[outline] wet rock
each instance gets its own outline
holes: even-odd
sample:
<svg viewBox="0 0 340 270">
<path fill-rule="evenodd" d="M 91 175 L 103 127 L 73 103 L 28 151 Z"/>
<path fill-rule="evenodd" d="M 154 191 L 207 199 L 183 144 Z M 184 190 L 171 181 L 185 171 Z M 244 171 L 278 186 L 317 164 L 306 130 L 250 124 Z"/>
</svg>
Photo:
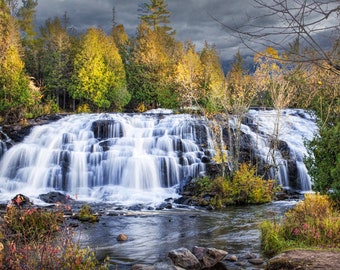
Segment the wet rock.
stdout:
<svg viewBox="0 0 340 270">
<path fill-rule="evenodd" d="M 128 236 L 127 236 L 124 234 L 119 234 L 116 239 L 118 241 L 127 241 L 128 240 Z"/>
<path fill-rule="evenodd" d="M 223 250 L 213 248 L 209 248 L 199 247 L 195 246 L 194 248 L 193 246 L 192 252 L 200 262 L 202 268 L 210 268 L 214 266 L 224 258 L 224 257 L 229 253 Z"/>
<path fill-rule="evenodd" d="M 124 131 L 123 131 L 121 123 L 118 122 L 112 119 L 108 119 L 104 120 L 98 120 L 93 122 L 91 129 L 94 133 L 94 137 L 101 140 L 111 138 L 119 137 L 123 137 L 124 135 Z"/>
<path fill-rule="evenodd" d="M 22 208 L 28 208 L 32 206 L 33 204 L 28 197 L 22 194 L 17 194 L 16 196 L 12 198 L 8 206 L 13 206 L 21 209 Z"/>
<path fill-rule="evenodd" d="M 73 200 L 70 196 L 60 192 L 50 192 L 46 194 L 41 194 L 39 195 L 39 199 L 47 203 L 59 203 L 64 204 L 68 203 Z"/>
<path fill-rule="evenodd" d="M 239 260 L 238 259 L 236 255 L 230 255 L 230 254 L 226 256 L 225 259 L 226 260 L 231 262 L 235 262 Z"/>
<path fill-rule="evenodd" d="M 248 260 L 251 259 L 255 259 L 257 256 L 254 254 L 249 252 L 245 254 L 244 254 L 243 258 Z"/>
<path fill-rule="evenodd" d="M 210 163 L 211 161 L 211 159 L 207 156 L 203 156 L 201 159 L 202 162 L 205 163 Z"/>
<path fill-rule="evenodd" d="M 173 208 L 173 205 L 170 203 L 164 203 L 160 204 L 157 208 L 156 206 L 156 210 L 171 209 Z"/>
<path fill-rule="evenodd" d="M 249 259 L 248 262 L 254 265 L 262 265 L 264 262 L 264 260 L 260 258 L 256 258 L 252 259 Z"/>
<path fill-rule="evenodd" d="M 144 205 L 142 204 L 138 204 L 136 205 L 130 206 L 128 209 L 128 210 L 133 211 L 141 211 L 144 207 Z"/>
<path fill-rule="evenodd" d="M 168 256 L 172 261 L 175 266 L 177 266 L 190 270 L 197 270 L 201 269 L 200 263 L 198 259 L 196 257 L 189 249 L 185 248 L 178 248 L 180 249 L 173 250 L 169 252 Z"/>
<path fill-rule="evenodd" d="M 99 220 L 99 219 L 98 215 L 94 214 L 91 208 L 88 204 L 84 204 L 78 213 L 75 217 L 76 218 L 80 221 L 85 222 L 98 222 Z"/>
<path fill-rule="evenodd" d="M 30 133 L 33 127 L 38 125 L 42 125 L 59 120 L 67 115 L 68 114 L 53 114 L 49 115 L 46 115 L 38 117 L 34 119 L 29 119 L 25 125 L 23 125 L 19 123 L 8 125 L 4 125 L 2 128 L 4 133 L 6 133 L 9 138 L 15 142 L 22 142 L 26 136 Z"/>
<path fill-rule="evenodd" d="M 155 270 L 155 267 L 151 265 L 140 264 L 136 264 L 132 266 L 131 269 L 132 270 Z"/>
</svg>

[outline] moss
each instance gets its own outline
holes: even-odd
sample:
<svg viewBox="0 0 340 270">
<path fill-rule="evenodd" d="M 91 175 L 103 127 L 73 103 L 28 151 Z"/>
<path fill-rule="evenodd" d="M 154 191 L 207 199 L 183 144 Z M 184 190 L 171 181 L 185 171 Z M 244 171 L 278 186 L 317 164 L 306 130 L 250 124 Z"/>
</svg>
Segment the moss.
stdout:
<svg viewBox="0 0 340 270">
<path fill-rule="evenodd" d="M 93 214 L 93 212 L 91 208 L 88 204 L 84 204 L 86 205 L 83 205 L 78 214 L 78 218 L 80 221 L 89 222 L 97 222 L 99 221 L 99 217 L 98 216 Z"/>
</svg>

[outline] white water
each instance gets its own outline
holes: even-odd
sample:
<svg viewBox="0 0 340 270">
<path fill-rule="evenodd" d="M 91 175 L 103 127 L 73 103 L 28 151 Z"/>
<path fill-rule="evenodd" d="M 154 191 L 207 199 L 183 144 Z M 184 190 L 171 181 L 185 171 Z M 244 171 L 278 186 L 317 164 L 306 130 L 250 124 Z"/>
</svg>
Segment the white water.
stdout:
<svg viewBox="0 0 340 270">
<path fill-rule="evenodd" d="M 7 200 L 17 193 L 22 193 L 28 196 L 34 197 L 52 190 L 60 190 L 65 191 L 73 197 L 88 200 L 97 200 L 128 204 L 132 203 L 155 202 L 162 202 L 165 198 L 177 196 L 175 187 L 184 179 L 193 178 L 204 173 L 205 167 L 200 158 L 207 153 L 200 144 L 204 142 L 197 135 L 203 132 L 207 140 L 205 148 L 213 149 L 210 133 L 203 120 L 199 120 L 187 115 L 161 115 L 93 114 L 72 115 L 53 123 L 35 127 L 23 143 L 17 144 L 4 154 L 0 164 L 0 200 Z"/>
<path fill-rule="evenodd" d="M 289 154 L 289 160 L 295 163 L 298 177 L 296 180 L 300 185 L 299 190 L 303 192 L 310 191 L 312 184 L 305 165 L 303 162 L 304 157 L 307 156 L 307 151 L 304 145 L 305 141 L 312 140 L 318 130 L 314 118 L 303 110 L 295 109 L 288 109 L 280 111 L 281 112 L 278 118 L 278 111 L 274 110 L 250 110 L 248 116 L 251 120 L 250 126 L 242 125 L 242 131 L 251 137 L 257 157 L 263 162 L 270 164 L 276 163 L 278 166 L 278 180 L 284 189 L 290 189 L 288 165 L 287 158 L 283 157 L 281 152 L 277 150 L 270 156 L 270 140 L 273 135 L 274 137 L 274 125 L 279 118 L 279 126 L 278 139 L 287 143 Z M 277 175 L 272 167 L 270 175 L 272 176 Z"/>
<path fill-rule="evenodd" d="M 0 201 L 7 201 L 19 192 L 36 199 L 40 194 L 56 190 L 63 191 L 75 198 L 96 201 L 105 201 L 127 205 L 140 203 L 156 204 L 161 202 L 166 198 L 178 196 L 175 189 L 181 182 L 205 174 L 205 164 L 201 162 L 202 157 L 210 157 L 214 155 L 213 137 L 205 120 L 187 115 L 174 115 L 169 111 L 156 111 L 146 114 L 131 115 L 125 114 L 86 114 L 69 116 L 47 125 L 35 127 L 22 143 L 16 145 L 5 152 L 0 162 Z M 308 192 L 311 188 L 310 178 L 303 163 L 303 158 L 307 153 L 303 143 L 305 139 L 312 139 L 317 129 L 312 117 L 301 110 L 284 110 L 280 119 L 280 128 L 279 139 L 287 143 L 289 151 L 289 160 L 283 158 L 280 151 L 274 151 L 275 160 L 278 165 L 278 180 L 286 190 L 290 188 L 288 165 L 289 161 L 295 163 L 299 186 L 293 188 Z M 242 131 L 252 139 L 252 150 L 260 162 L 272 164 L 273 160 L 268 154 L 270 150 L 270 139 L 273 133 L 276 116 L 276 111 L 265 111 L 249 110 L 247 125 L 242 125 Z"/>
</svg>

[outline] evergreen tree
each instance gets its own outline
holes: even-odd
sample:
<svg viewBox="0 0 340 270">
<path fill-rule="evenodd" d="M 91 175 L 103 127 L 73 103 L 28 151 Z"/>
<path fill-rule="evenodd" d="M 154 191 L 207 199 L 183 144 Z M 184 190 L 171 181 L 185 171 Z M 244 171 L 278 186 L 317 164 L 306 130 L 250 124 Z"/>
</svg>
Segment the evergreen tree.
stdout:
<svg viewBox="0 0 340 270">
<path fill-rule="evenodd" d="M 39 75 L 39 67 L 38 65 L 39 61 L 38 46 L 36 38 L 35 26 L 34 23 L 36 11 L 35 9 L 38 4 L 38 0 L 22 0 L 22 3 L 16 14 L 17 19 L 21 35 L 22 44 L 24 49 L 24 57 L 23 59 L 25 63 L 25 67 L 29 74 L 33 77 L 37 78 Z"/>
<path fill-rule="evenodd" d="M 46 21 L 44 26 L 40 28 L 41 58 L 41 70 L 43 83 L 46 90 L 47 98 L 53 100 L 64 109 L 66 108 L 66 93 L 67 87 L 70 82 L 71 73 L 72 47 L 71 39 L 66 30 L 65 26 L 63 26 L 59 18 L 55 17 L 53 20 L 49 19 Z M 62 102 L 60 99 L 62 97 Z"/>
<path fill-rule="evenodd" d="M 131 51 L 130 60 L 128 67 L 128 87 L 133 97 L 132 104 L 134 107 L 139 105 L 142 106 L 140 110 L 146 107 L 154 108 L 159 106 L 166 107 L 174 107 L 177 100 L 174 91 L 173 77 L 174 71 L 174 60 L 171 59 L 169 52 L 161 41 L 160 37 L 164 34 L 153 30 L 142 20 L 138 28 L 138 29 L 136 40 L 135 38 Z"/>
<path fill-rule="evenodd" d="M 169 28 L 170 19 L 171 15 L 167 8 L 167 3 L 166 5 L 165 0 L 151 0 L 151 3 L 144 3 L 141 5 L 139 10 L 141 13 L 140 17 L 141 21 L 145 22 L 152 30 L 157 31 L 161 31 L 165 33 L 174 34 L 176 34 L 175 33 L 170 26 Z"/>
</svg>

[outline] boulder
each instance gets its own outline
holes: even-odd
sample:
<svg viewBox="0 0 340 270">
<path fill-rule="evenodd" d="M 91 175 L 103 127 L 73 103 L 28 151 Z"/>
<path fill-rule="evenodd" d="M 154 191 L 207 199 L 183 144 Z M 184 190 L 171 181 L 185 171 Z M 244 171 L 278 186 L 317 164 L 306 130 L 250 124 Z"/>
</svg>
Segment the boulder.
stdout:
<svg viewBox="0 0 340 270">
<path fill-rule="evenodd" d="M 22 208 L 28 208 L 32 206 L 33 204 L 28 197 L 22 194 L 17 194 L 16 196 L 12 198 L 8 206 L 13 206 L 21 209 Z"/>
<path fill-rule="evenodd" d="M 68 203 L 72 200 L 69 195 L 64 194 L 60 192 L 50 192 L 46 194 L 41 194 L 39 195 L 39 199 L 47 203 L 59 203 L 64 204 Z"/>
<path fill-rule="evenodd" d="M 195 256 L 189 249 L 185 248 L 178 248 L 180 249 L 173 250 L 169 252 L 168 256 L 172 261 L 175 266 L 178 266 L 188 270 L 197 270 L 201 269 L 201 266 L 199 261 Z"/>
<path fill-rule="evenodd" d="M 212 248 L 207 248 L 195 246 L 194 248 L 193 246 L 192 252 L 200 262 L 201 264 L 201 268 L 210 268 L 212 267 L 222 260 L 229 253 L 223 250 Z"/>
<path fill-rule="evenodd" d="M 118 240 L 116 241 L 127 241 L 128 240 L 128 236 L 127 236 L 124 234 L 119 234 L 116 239 Z"/>
</svg>

